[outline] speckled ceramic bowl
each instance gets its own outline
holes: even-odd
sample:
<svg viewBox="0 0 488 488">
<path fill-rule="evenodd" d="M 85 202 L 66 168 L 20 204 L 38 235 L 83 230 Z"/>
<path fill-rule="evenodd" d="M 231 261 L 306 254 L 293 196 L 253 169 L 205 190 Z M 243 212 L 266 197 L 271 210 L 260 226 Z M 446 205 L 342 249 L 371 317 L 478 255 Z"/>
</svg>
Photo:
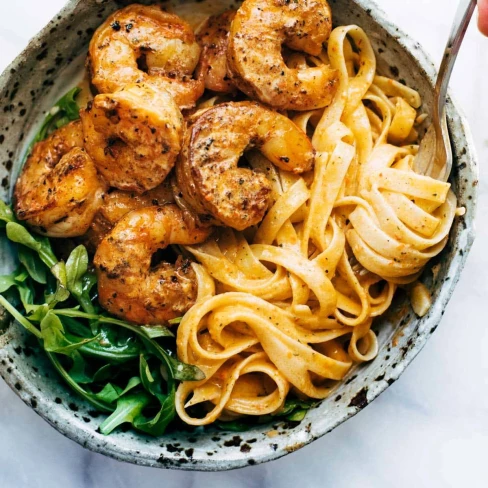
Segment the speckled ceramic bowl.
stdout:
<svg viewBox="0 0 488 488">
<path fill-rule="evenodd" d="M 83 446 L 121 460 L 148 466 L 197 470 L 227 470 L 272 460 L 292 452 L 325 434 L 366 406 L 396 380 L 421 349 L 440 323 L 446 305 L 458 280 L 474 237 L 473 221 L 476 197 L 477 169 L 472 141 L 465 121 L 456 106 L 450 102 L 448 106 L 449 125 L 453 142 L 454 162 L 452 182 L 460 204 L 466 207 L 465 217 L 456 218 L 448 246 L 436 261 L 441 265 L 435 280 L 428 270 L 423 278 L 433 292 L 434 304 L 426 317 L 417 319 L 403 296 L 398 296 L 390 313 L 375 324 L 381 349 L 376 360 L 355 369 L 333 395 L 307 414 L 299 425 L 282 422 L 259 426 L 241 435 L 211 428 L 170 433 L 158 440 L 131 432 L 118 432 L 108 437 L 99 434 L 96 429 L 103 419 L 89 404 L 83 402 L 62 383 L 42 353 L 17 324 L 11 323 L 0 330 L 0 374 L 22 400 L 62 433 Z M 43 111 L 50 108 L 57 97 L 74 84 L 80 76 L 89 40 L 95 28 L 113 11 L 122 5 L 115 0 L 72 0 L 29 45 L 0 78 L 0 182 L 0 198 L 8 198 L 19 170 L 19 162 L 33 131 L 39 125 Z M 424 110 L 429 111 L 432 97 L 431 80 L 435 70 L 420 45 L 399 30 L 368 0 L 331 0 L 336 25 L 357 23 L 369 34 L 378 57 L 380 71 L 396 78 L 419 90 L 424 100 Z M 6 242 L 0 242 L 0 273 L 10 271 L 14 263 Z"/>
</svg>

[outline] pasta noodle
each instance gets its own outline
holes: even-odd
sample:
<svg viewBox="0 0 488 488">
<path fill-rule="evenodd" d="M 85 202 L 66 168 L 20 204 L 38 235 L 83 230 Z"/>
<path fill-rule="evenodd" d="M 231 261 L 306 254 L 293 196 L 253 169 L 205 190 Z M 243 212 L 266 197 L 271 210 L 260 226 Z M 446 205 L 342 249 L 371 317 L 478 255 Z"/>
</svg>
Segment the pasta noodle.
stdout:
<svg viewBox="0 0 488 488">
<path fill-rule="evenodd" d="M 187 424 L 202 425 L 243 415 L 261 415 L 279 412 L 289 392 L 316 399 L 324 399 L 354 364 L 372 360 L 378 352 L 377 337 L 371 329 L 372 320 L 388 309 L 398 286 L 415 282 L 428 261 L 444 248 L 456 210 L 456 199 L 448 184 L 414 173 L 414 159 L 417 152 L 420 97 L 418 93 L 400 83 L 377 74 L 375 55 L 368 38 L 361 28 L 353 25 L 337 27 L 331 34 L 327 49 L 317 58 L 294 53 L 288 62 L 296 68 L 328 63 L 339 72 L 339 90 L 331 105 L 324 109 L 287 114 L 295 123 L 310 135 L 317 153 L 313 173 L 300 175 L 284 172 L 270 164 L 262 155 L 252 152 L 246 155 L 250 165 L 265 172 L 272 183 L 273 204 L 258 228 L 240 233 L 226 228 L 203 244 L 186 247 L 199 264 L 193 264 L 199 283 L 199 299 L 182 319 L 177 335 L 178 356 L 182 361 L 197 365 L 207 376 L 200 382 L 183 382 L 177 390 L 176 407 L 179 415 Z M 221 102 L 223 98 L 217 96 L 200 104 L 201 112 Z M 420 310 L 424 313 L 429 302 L 424 289 Z M 204 407 L 199 415 L 194 408 L 197 404 Z"/>
</svg>

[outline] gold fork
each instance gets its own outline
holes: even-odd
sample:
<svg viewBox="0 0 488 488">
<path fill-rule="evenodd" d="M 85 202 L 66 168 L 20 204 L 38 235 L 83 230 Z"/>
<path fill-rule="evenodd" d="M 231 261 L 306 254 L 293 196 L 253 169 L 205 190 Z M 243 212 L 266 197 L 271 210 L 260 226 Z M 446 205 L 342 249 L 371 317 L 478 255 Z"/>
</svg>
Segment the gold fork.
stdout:
<svg viewBox="0 0 488 488">
<path fill-rule="evenodd" d="M 418 155 L 415 160 L 415 171 L 421 174 L 427 175 L 442 181 L 447 181 L 451 172 L 453 159 L 445 111 L 445 106 L 448 86 L 452 71 L 462 42 L 477 3 L 477 0 L 460 0 L 439 71 L 434 91 L 432 122 L 421 142 Z"/>
</svg>

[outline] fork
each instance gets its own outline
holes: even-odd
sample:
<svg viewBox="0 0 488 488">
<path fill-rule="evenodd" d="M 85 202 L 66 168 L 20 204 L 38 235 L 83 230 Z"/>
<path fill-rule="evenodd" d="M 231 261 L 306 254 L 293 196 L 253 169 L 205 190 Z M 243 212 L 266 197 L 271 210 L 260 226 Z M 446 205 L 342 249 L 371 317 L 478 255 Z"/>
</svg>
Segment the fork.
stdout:
<svg viewBox="0 0 488 488">
<path fill-rule="evenodd" d="M 448 85 L 458 53 L 477 3 L 477 0 L 460 0 L 438 74 L 434 91 L 432 122 L 421 142 L 418 154 L 414 164 L 416 172 L 435 178 L 442 181 L 447 181 L 451 172 L 453 160 L 445 110 Z"/>
</svg>

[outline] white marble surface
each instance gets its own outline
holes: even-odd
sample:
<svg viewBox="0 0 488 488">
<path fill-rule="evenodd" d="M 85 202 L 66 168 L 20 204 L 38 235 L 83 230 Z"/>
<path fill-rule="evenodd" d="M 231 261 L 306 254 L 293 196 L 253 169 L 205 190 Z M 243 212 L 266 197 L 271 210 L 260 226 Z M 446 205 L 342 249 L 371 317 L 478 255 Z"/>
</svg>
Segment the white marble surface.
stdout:
<svg viewBox="0 0 488 488">
<path fill-rule="evenodd" d="M 486 300 L 488 289 L 488 138 L 488 41 L 477 32 L 473 22 L 461 53 L 452 84 L 453 90 L 468 116 L 474 135 L 481 165 L 480 195 L 478 217 L 478 236 L 464 273 L 442 323 L 420 355 L 399 380 L 369 407 L 325 437 L 300 451 L 275 462 L 226 473 L 189 473 L 142 468 L 121 463 L 87 451 L 60 435 L 19 400 L 4 383 L 0 381 L 0 488 L 32 488 L 157 487 L 278 487 L 397 487 L 488 487 L 488 367 L 486 313 Z M 456 0 L 379 0 L 379 4 L 390 14 L 391 18 L 417 39 L 434 56 L 439 59 L 456 5 Z M 62 7 L 64 0 L 0 0 L 0 71 L 16 56 L 34 34 Z"/>
</svg>

